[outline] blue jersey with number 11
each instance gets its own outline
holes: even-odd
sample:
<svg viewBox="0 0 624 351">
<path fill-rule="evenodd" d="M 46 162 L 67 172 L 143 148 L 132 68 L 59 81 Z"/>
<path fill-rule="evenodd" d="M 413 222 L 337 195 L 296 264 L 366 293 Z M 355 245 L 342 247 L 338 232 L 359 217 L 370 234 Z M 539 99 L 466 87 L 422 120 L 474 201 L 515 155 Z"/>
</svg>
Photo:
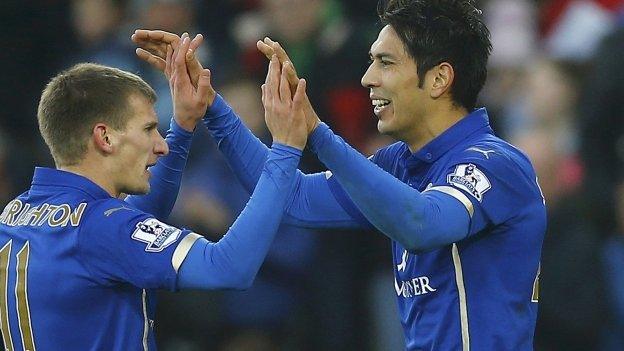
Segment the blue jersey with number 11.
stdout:
<svg viewBox="0 0 624 351">
<path fill-rule="evenodd" d="M 151 289 L 157 288 L 176 289 L 176 273 L 198 235 L 166 225 L 152 216 L 134 208 L 128 203 L 112 197 L 96 184 L 78 175 L 53 169 L 37 168 L 29 191 L 10 202 L 0 216 L 0 327 L 6 350 L 140 350 L 155 349 L 153 330 L 154 301 Z"/>
</svg>

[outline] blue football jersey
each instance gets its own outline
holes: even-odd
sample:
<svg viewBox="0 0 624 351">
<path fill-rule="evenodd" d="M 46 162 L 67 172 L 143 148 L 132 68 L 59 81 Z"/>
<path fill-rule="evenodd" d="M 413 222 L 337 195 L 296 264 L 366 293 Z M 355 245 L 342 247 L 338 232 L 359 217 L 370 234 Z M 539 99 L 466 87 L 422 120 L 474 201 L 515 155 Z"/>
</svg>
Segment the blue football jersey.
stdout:
<svg viewBox="0 0 624 351">
<path fill-rule="evenodd" d="M 462 240 L 431 251 L 417 254 L 409 252 L 398 243 L 392 242 L 395 281 L 394 286 L 408 350 L 532 350 L 537 311 L 540 256 L 546 225 L 545 203 L 531 163 L 522 152 L 494 135 L 489 123 L 485 109 L 477 109 L 415 153 L 411 153 L 407 145 L 401 141 L 378 151 L 371 160 L 403 182 L 425 194 L 438 191 L 452 197 L 463 204 L 471 218 L 468 236 Z M 364 217 L 333 177 L 328 180 L 334 196 L 355 219 Z"/>
<path fill-rule="evenodd" d="M 54 169 L 36 168 L 31 189 L 6 205 L 0 217 L 0 326 L 6 350 L 155 350 L 153 326 L 155 288 L 176 289 L 176 273 L 198 235 L 170 226 L 118 199 L 113 198 L 99 186 L 82 176 Z"/>
</svg>

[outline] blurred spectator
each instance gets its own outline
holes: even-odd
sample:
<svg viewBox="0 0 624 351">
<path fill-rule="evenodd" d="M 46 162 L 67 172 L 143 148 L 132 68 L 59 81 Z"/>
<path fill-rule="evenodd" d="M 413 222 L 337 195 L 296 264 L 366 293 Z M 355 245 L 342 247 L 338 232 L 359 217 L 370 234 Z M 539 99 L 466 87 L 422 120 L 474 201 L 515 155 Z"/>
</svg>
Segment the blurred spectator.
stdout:
<svg viewBox="0 0 624 351">
<path fill-rule="evenodd" d="M 133 72 L 139 71 L 141 64 L 134 54 L 134 49 L 126 34 L 121 28 L 125 29 L 126 1 L 120 0 L 72 0 L 72 22 L 74 26 L 74 31 L 81 49 L 74 52 L 76 56 L 70 61 L 77 62 L 94 62 Z"/>
<path fill-rule="evenodd" d="M 619 27 L 603 40 L 592 63 L 592 67 L 585 82 L 580 109 L 582 128 L 583 154 L 588 176 L 586 184 L 584 201 L 588 203 L 591 209 L 588 213 L 593 221 L 607 237 L 602 250 L 604 267 L 607 284 L 606 294 L 610 313 L 605 319 L 609 322 L 605 337 L 605 350 L 623 350 L 624 340 L 621 332 L 624 326 L 624 275 L 624 249 L 622 237 L 624 230 L 624 190 L 624 125 L 622 121 L 624 110 L 622 99 L 624 95 L 624 71 L 622 64 L 624 57 L 624 27 Z"/>
<path fill-rule="evenodd" d="M 241 51 L 241 61 L 246 72 L 263 80 L 266 69 L 266 59 L 258 54 L 255 45 L 256 41 L 268 35 L 282 44 L 288 51 L 300 75 L 309 79 L 308 94 L 322 119 L 331 125 L 356 148 L 361 148 L 369 135 L 373 134 L 375 126 L 367 91 L 360 86 L 360 79 L 366 67 L 367 53 L 375 35 L 374 28 L 369 25 L 363 28 L 344 15 L 341 3 L 335 0 L 261 0 L 259 10 L 242 14 L 240 18 L 234 21 L 233 36 L 238 40 Z"/>
</svg>

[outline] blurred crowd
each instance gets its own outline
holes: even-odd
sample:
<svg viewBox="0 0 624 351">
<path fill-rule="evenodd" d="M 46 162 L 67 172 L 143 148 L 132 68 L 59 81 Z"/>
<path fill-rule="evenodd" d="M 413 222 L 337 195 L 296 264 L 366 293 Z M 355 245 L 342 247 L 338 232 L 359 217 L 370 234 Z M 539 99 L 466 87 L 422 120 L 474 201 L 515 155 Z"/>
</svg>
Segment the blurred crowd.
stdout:
<svg viewBox="0 0 624 351">
<path fill-rule="evenodd" d="M 548 229 L 543 249 L 540 280 L 540 301 L 535 350 L 624 350 L 624 65 L 624 0 L 483 0 L 479 2 L 491 32 L 494 50 L 490 61 L 488 81 L 479 101 L 488 108 L 496 132 L 528 154 L 536 169 L 548 209 Z M 207 40 L 199 53 L 202 63 L 213 71 L 213 85 L 235 109 L 247 125 L 263 142 L 271 143 L 265 124 L 259 90 L 267 68 L 265 58 L 256 51 L 255 42 L 267 35 L 283 44 L 302 77 L 308 78 L 308 93 L 321 118 L 366 156 L 391 141 L 378 134 L 367 91 L 359 81 L 368 63 L 368 51 L 380 28 L 375 13 L 377 0 L 51 0 L 25 1 L 3 0 L 0 6 L 0 62 L 2 85 L 0 92 L 0 202 L 5 203 L 28 186 L 34 165 L 54 166 L 38 132 L 35 115 L 38 99 L 47 80 L 60 70 L 80 61 L 98 62 L 140 74 L 158 93 L 157 111 L 163 127 L 168 126 L 173 111 L 165 77 L 136 58 L 130 36 L 136 27 L 203 34 Z M 156 328 L 160 350 L 272 351 L 277 350 L 403 350 L 402 334 L 396 316 L 389 241 L 379 233 L 355 231 L 316 232 L 283 226 L 251 290 L 241 291 L 161 293 Z M 171 221 L 218 241 L 249 199 L 205 130 L 197 129 L 185 177 Z M 308 172 L 324 170 L 314 156 L 306 153 L 300 168 Z"/>
</svg>

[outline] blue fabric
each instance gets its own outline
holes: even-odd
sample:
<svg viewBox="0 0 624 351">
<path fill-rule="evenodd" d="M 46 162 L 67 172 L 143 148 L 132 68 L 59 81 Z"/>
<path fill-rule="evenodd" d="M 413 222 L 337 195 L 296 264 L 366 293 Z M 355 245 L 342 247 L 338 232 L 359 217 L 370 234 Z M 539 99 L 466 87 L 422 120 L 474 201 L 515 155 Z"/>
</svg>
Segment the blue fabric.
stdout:
<svg viewBox="0 0 624 351">
<path fill-rule="evenodd" d="M 493 134 L 484 108 L 468 115 L 415 153 L 411 153 L 407 145 L 401 141 L 378 151 L 371 159 L 382 169 L 366 163 L 365 159 L 324 126 L 314 132 L 309 143 L 319 157 L 333 172 L 336 183 L 344 189 L 335 193 L 340 201 L 357 210 L 371 223 L 388 235 L 397 239 L 393 241 L 395 289 L 408 350 L 462 349 L 462 327 L 467 330 L 471 350 L 531 350 L 538 305 L 532 298 L 537 275 L 546 221 L 545 205 L 531 163 L 522 153 Z M 422 200 L 398 208 L 391 205 L 391 199 L 401 202 L 420 191 L 434 205 L 444 198 L 450 198 L 440 187 L 450 188 L 460 192 L 473 207 L 474 213 L 470 221 L 464 224 L 464 239 L 451 242 L 455 236 L 446 231 L 456 224 L 459 213 L 442 209 L 438 220 L 447 221 L 441 228 L 412 226 L 419 220 L 426 226 L 433 218 L 423 220 Z M 465 307 L 467 324 L 463 327 L 459 311 Z M 463 290 L 458 283 L 457 271 L 462 273 Z M 465 296 L 465 303 L 460 303 L 459 295 Z M 390 173 L 394 178 L 383 175 L 383 171 Z M 433 213 L 429 212 L 423 216 L 431 217 Z"/>
<path fill-rule="evenodd" d="M 145 195 L 131 195 L 124 200 L 135 207 L 153 215 L 160 220 L 166 220 L 174 206 L 179 190 L 183 171 L 186 165 L 187 159 L 191 144 L 193 133 L 185 130 L 178 125 L 172 117 L 165 139 L 169 148 L 169 154 L 158 159 L 157 164 L 149 169 L 151 173 L 150 182 L 150 192 Z"/>
<path fill-rule="evenodd" d="M 333 186 L 334 193 L 356 218 L 365 218 L 380 231 L 401 244 L 410 252 L 427 251 L 459 240 L 467 236 L 470 219 L 467 211 L 461 203 L 447 195 L 425 196 L 385 171 L 352 148 L 341 138 L 334 134 L 323 122 L 313 133 L 310 139 L 312 149 L 332 172 L 346 192 L 346 196 Z M 348 205 L 347 197 L 355 205 Z M 358 214 L 356 208 L 363 214 Z"/>
<path fill-rule="evenodd" d="M 293 188 L 294 176 L 301 154 L 300 150 L 280 144 L 274 144 L 270 152 L 261 176 L 252 196 L 245 208 L 223 238 L 214 244 L 204 239 L 200 239 L 194 244 L 182 265 L 179 272 L 178 288 L 227 288 L 244 289 L 250 286 L 264 259 L 274 238 L 282 218 L 283 210 Z"/>
<path fill-rule="evenodd" d="M 351 226 L 373 226 L 392 239 L 395 281 L 394 285 L 408 350 L 456 350 L 467 342 L 473 350 L 531 350 L 538 305 L 532 298 L 537 277 L 542 243 L 546 225 L 545 205 L 532 165 L 521 152 L 494 135 L 484 108 L 472 112 L 415 153 L 411 153 L 407 145 L 401 141 L 380 150 L 368 161 L 322 124 L 312 134 L 307 143 L 333 173 L 329 175 L 297 175 L 297 188 L 287 207 L 286 219 L 301 225 L 329 227 L 333 224 Z M 253 188 L 258 175 L 257 166 L 265 156 L 263 146 L 242 124 L 226 104 L 219 99 L 220 108 L 209 112 L 205 121 L 234 170 L 248 188 Z M 466 311 L 463 319 L 459 311 Z"/>
<path fill-rule="evenodd" d="M 228 163 L 239 180 L 248 192 L 252 192 L 257 183 L 268 154 L 268 148 L 246 128 L 238 117 L 221 96 L 217 95 L 214 102 L 204 118 L 203 122 L 217 142 L 219 150 L 225 155 Z M 296 191 L 288 198 L 284 218 L 285 223 L 308 228 L 355 228 L 360 226 L 359 222 L 351 217 L 334 199 L 326 181 L 326 173 L 306 175 L 297 170 L 295 183 Z"/>
<path fill-rule="evenodd" d="M 118 350 L 143 350 L 143 333 L 148 333 L 145 341 L 151 350 L 155 348 L 153 333 L 148 321 L 154 317 L 154 295 L 150 288 L 175 289 L 176 275 L 171 259 L 178 243 L 189 233 L 159 222 L 152 216 L 123 201 L 113 198 L 103 189 L 88 179 L 76 174 L 53 169 L 36 168 L 30 190 L 10 202 L 0 219 L 0 247 L 11 244 L 8 285 L 13 291 L 16 285 L 15 258 L 17 251 L 25 249 L 27 242 L 30 249 L 27 268 L 28 282 L 27 293 L 35 345 L 38 349 L 53 350 L 82 350 L 95 349 Z M 9 321 L 15 349 L 22 349 L 14 295 L 9 296 Z"/>
</svg>

